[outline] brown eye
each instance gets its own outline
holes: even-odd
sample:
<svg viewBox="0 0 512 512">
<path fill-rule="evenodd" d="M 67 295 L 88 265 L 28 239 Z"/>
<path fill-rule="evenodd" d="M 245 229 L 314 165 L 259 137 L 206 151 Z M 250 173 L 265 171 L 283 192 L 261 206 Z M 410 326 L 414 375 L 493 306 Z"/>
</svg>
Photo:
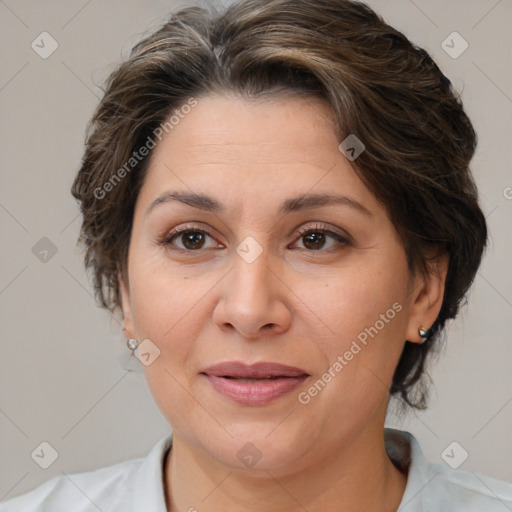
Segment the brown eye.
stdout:
<svg viewBox="0 0 512 512">
<path fill-rule="evenodd" d="M 299 233 L 299 238 L 297 242 L 302 241 L 302 248 L 299 244 L 300 249 L 311 251 L 332 250 L 350 245 L 349 241 L 344 237 L 333 231 L 324 227 L 316 226 L 318 227 L 303 228 Z"/>
<path fill-rule="evenodd" d="M 197 251 L 201 249 L 214 247 L 218 245 L 214 239 L 209 234 L 204 231 L 195 229 L 182 229 L 169 234 L 161 243 L 166 246 L 184 251 Z M 208 238 L 212 241 L 209 246 L 207 246 Z"/>
<path fill-rule="evenodd" d="M 180 234 L 181 239 L 184 246 L 188 249 L 194 250 L 195 249 L 200 249 L 204 245 L 205 239 L 205 235 L 203 232 L 195 231 L 188 231 Z"/>
<path fill-rule="evenodd" d="M 316 250 L 323 248 L 326 240 L 326 236 L 325 233 L 315 232 L 310 232 L 312 233 L 303 236 L 303 244 L 307 249 Z"/>
</svg>

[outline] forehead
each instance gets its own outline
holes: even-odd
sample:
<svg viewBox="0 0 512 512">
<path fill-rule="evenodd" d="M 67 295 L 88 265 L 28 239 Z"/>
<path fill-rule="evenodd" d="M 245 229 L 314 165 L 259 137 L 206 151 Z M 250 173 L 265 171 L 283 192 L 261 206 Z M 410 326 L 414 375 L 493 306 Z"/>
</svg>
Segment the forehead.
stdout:
<svg viewBox="0 0 512 512">
<path fill-rule="evenodd" d="M 355 200 L 377 207 L 376 200 L 354 171 L 352 165 L 338 149 L 340 138 L 333 113 L 325 100 L 309 97 L 277 97 L 270 99 L 246 100 L 231 95 L 213 96 L 198 97 L 197 103 L 162 139 L 153 152 L 140 199 L 145 204 L 166 188 L 187 190 L 241 201 L 240 194 L 242 189 L 246 203 L 252 198 L 279 198 L 305 192 L 326 193 L 335 191 L 353 196 Z"/>
<path fill-rule="evenodd" d="M 308 159 L 311 155 L 309 151 L 310 147 L 337 145 L 336 124 L 332 111 L 325 100 L 313 97 L 283 96 L 261 99 L 243 99 L 234 95 L 210 95 L 198 98 L 196 107 L 191 110 L 167 136 L 169 146 L 185 143 L 199 154 L 207 150 L 210 154 L 240 151 L 240 156 L 244 156 L 244 151 L 257 151 L 256 147 L 293 144 L 297 157 Z M 265 152 L 260 154 L 260 158 L 271 155 Z M 275 154 L 273 160 L 281 154 Z"/>
</svg>

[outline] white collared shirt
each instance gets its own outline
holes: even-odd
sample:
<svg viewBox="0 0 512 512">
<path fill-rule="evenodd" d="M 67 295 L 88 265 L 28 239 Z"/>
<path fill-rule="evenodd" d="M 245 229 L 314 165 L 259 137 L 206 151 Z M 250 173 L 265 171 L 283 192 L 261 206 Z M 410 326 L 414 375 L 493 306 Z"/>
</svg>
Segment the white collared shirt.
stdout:
<svg viewBox="0 0 512 512">
<path fill-rule="evenodd" d="M 172 436 L 167 436 L 158 441 L 145 458 L 133 459 L 92 471 L 54 477 L 30 492 L 0 504 L 0 512 L 166 512 L 163 478 L 164 462 L 167 453 L 171 446 Z M 409 433 L 386 428 L 385 433 L 386 450 L 397 467 L 408 469 L 407 485 L 398 512 L 503 512 L 512 511 L 512 484 L 508 483 L 471 471 L 454 470 L 449 467 L 427 463 L 415 438 Z"/>
</svg>

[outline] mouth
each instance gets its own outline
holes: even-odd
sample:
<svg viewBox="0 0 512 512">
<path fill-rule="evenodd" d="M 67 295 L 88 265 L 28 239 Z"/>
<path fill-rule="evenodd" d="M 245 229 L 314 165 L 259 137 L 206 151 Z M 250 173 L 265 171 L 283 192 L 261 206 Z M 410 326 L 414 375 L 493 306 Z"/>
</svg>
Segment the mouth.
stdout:
<svg viewBox="0 0 512 512">
<path fill-rule="evenodd" d="M 263 362 L 249 365 L 239 362 L 226 362 L 215 365 L 204 370 L 201 374 L 205 376 L 215 390 L 223 396 L 242 404 L 249 405 L 265 405 L 291 392 L 307 379 L 310 375 L 304 369 L 268 362 Z"/>
</svg>

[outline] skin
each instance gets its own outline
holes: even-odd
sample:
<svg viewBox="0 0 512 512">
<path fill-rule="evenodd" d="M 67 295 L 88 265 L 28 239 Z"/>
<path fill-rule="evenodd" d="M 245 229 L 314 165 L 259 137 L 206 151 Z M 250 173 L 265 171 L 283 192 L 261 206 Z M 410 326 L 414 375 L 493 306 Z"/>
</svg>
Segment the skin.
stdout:
<svg viewBox="0 0 512 512">
<path fill-rule="evenodd" d="M 442 257 L 432 263 L 431 275 L 410 275 L 404 248 L 386 210 L 356 175 L 352 163 L 337 149 L 341 140 L 328 104 L 320 99 L 280 95 L 273 99 L 249 100 L 226 94 L 205 96 L 156 147 L 136 203 L 127 268 L 121 287 L 125 334 L 140 341 L 149 338 L 162 353 L 143 370 L 154 399 L 173 430 L 173 446 L 165 464 L 165 488 L 168 511 L 324 511 L 397 510 L 407 479 L 391 462 L 384 449 L 383 429 L 392 376 L 406 341 L 421 343 L 417 327 L 433 325 L 441 307 L 447 263 Z M 244 406 L 217 393 L 201 372 L 210 365 L 232 360 L 248 363 L 270 361 L 302 368 L 311 376 L 299 388 L 263 406 Z M 350 347 L 353 340 L 397 302 L 402 308 L 308 404 L 298 402 L 298 393 L 308 390 Z M 346 204 L 330 204 L 280 215 L 277 208 L 284 200 L 308 193 L 327 193 L 347 196 L 366 207 L 370 215 Z M 150 204 L 166 190 L 207 194 L 224 206 L 223 212 L 210 212 L 176 201 L 164 201 L 147 211 Z M 235 251 L 248 235 L 256 239 L 263 252 L 250 264 Z M 184 227 L 208 233 L 196 248 L 181 235 L 169 241 L 170 230 Z M 304 227 L 315 231 L 319 225 L 345 237 L 345 243 L 328 234 L 315 245 L 297 230 Z M 256 446 L 262 457 L 252 468 L 247 468 L 236 455 L 247 442 Z"/>
</svg>

